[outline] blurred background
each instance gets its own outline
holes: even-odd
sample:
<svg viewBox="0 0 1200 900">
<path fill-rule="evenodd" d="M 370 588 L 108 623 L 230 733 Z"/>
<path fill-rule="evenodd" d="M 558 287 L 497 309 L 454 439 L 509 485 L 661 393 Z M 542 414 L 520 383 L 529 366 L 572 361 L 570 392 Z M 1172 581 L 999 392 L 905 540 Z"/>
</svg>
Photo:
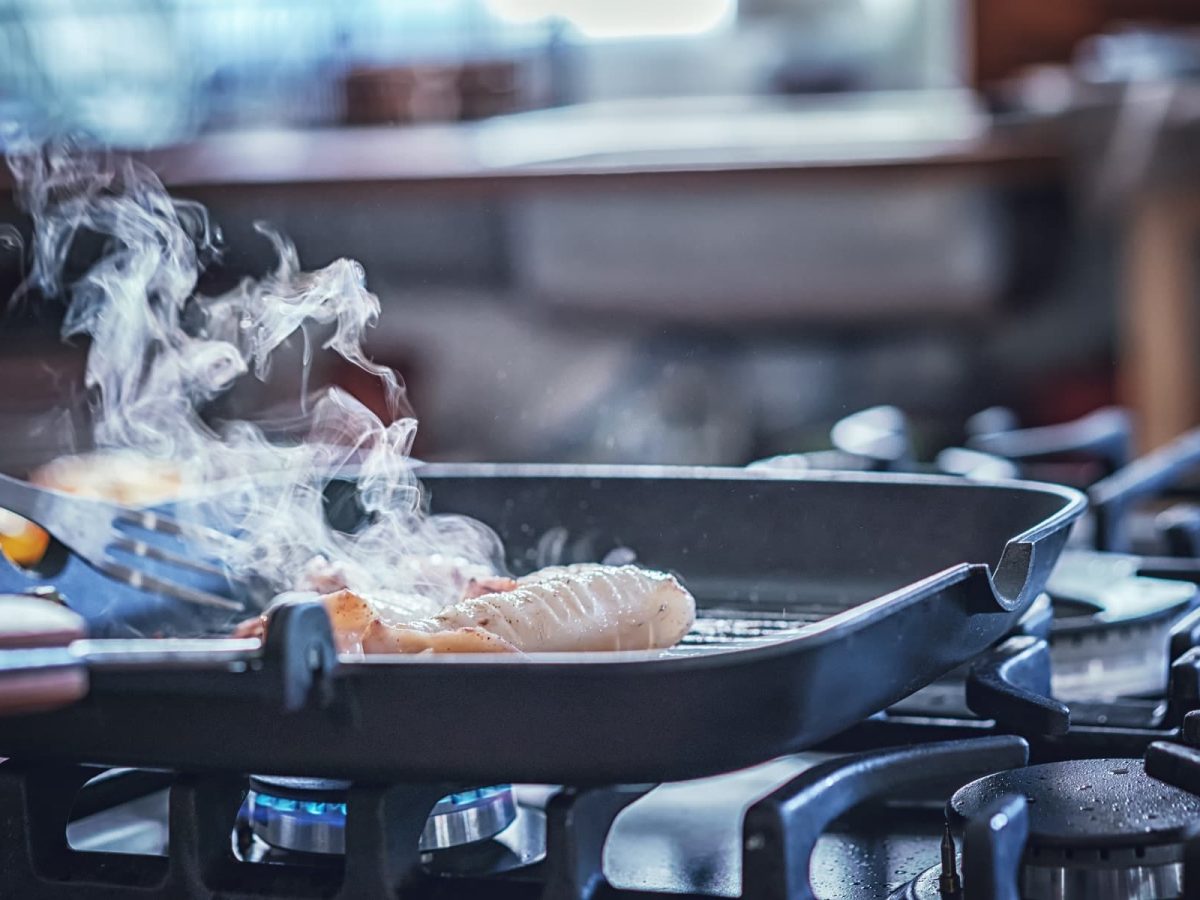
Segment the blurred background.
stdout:
<svg viewBox="0 0 1200 900">
<path fill-rule="evenodd" d="M 347 255 L 362 262 L 385 310 L 369 350 L 403 374 L 422 424 L 415 452 L 430 459 L 733 463 L 828 446 L 831 424 L 858 409 L 888 403 L 902 411 L 915 452 L 962 443 L 971 415 L 1000 405 L 1010 426 L 1055 423 L 1116 403 L 1131 411 L 1139 448 L 1155 447 L 1200 421 L 1200 5 L 1193 0 L 574 0 L 0 0 L 0 136 L 63 130 L 145 155 L 175 194 L 206 203 L 224 231 L 225 256 L 208 279 L 214 289 L 273 265 L 271 247 L 251 226 L 262 218 L 292 237 L 307 268 Z M 60 342 L 53 305 L 16 311 L 0 333 L 0 465 L 20 469 L 60 452 L 65 439 L 50 410 L 77 397 L 83 348 Z M 18 237 L 28 229 L 2 183 L 0 224 L 0 296 L 13 292 L 27 262 Z M 312 375 L 378 402 L 370 378 L 325 364 Z"/>
</svg>

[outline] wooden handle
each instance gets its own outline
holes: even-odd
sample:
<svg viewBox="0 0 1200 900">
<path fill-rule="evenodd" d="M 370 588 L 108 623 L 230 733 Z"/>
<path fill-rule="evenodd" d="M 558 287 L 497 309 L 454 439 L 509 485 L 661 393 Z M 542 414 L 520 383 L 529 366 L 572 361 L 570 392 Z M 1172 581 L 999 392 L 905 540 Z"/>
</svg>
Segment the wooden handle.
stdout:
<svg viewBox="0 0 1200 900">
<path fill-rule="evenodd" d="M 41 711 L 69 704 L 81 698 L 88 692 L 87 667 L 66 649 L 69 643 L 86 635 L 85 621 L 74 612 L 47 600 L 23 595 L 0 595 L 0 715 Z"/>
<path fill-rule="evenodd" d="M 86 637 L 86 626 L 83 618 L 74 612 L 54 602 L 37 597 L 17 594 L 0 594 L 0 650 L 39 647 L 63 647 L 75 640 Z"/>
</svg>

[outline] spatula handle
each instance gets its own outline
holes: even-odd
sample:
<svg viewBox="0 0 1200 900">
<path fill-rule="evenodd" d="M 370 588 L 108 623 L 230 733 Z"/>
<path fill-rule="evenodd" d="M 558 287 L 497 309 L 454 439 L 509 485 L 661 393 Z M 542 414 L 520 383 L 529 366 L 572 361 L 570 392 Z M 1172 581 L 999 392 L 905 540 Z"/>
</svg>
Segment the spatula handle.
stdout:
<svg viewBox="0 0 1200 900">
<path fill-rule="evenodd" d="M 0 594 L 0 715 L 40 711 L 72 703 L 87 694 L 88 675 L 85 663 L 68 649 L 69 643 L 86 635 L 83 618 L 63 607 L 38 597 Z"/>
</svg>

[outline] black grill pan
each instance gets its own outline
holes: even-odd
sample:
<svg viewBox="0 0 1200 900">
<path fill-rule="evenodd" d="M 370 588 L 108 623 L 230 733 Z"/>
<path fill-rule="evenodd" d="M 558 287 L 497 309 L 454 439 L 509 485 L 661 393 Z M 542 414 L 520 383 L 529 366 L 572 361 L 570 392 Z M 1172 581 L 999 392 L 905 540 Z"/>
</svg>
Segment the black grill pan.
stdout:
<svg viewBox="0 0 1200 900">
<path fill-rule="evenodd" d="M 116 765 L 338 777 L 369 781 L 589 783 L 679 780 L 734 769 L 817 743 L 903 697 L 974 656 L 1005 634 L 1041 589 L 1085 501 L 1071 489 L 1028 483 L 980 484 L 946 478 L 866 474 L 784 475 L 721 469 L 444 465 L 421 469 L 435 511 L 473 515 L 499 530 L 517 573 L 550 562 L 601 558 L 614 550 L 679 574 L 697 597 L 701 618 L 683 646 L 662 654 L 583 654 L 522 658 L 377 658 L 336 664 L 323 611 L 315 605 L 284 607 L 275 617 L 261 653 L 238 642 L 95 642 L 85 647 L 92 691 L 72 708 L 0 721 L 0 755 L 29 760 L 79 760 Z"/>
</svg>

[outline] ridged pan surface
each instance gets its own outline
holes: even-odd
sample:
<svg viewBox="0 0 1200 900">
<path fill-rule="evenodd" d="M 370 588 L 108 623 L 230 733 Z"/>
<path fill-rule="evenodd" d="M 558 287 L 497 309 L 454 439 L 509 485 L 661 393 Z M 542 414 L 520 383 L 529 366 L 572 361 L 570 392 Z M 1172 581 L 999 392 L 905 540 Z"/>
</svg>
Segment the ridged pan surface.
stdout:
<svg viewBox="0 0 1200 900">
<path fill-rule="evenodd" d="M 1040 591 L 1085 501 L 1071 489 L 1025 483 L 978 484 L 947 478 L 863 474 L 783 476 L 724 469 L 445 465 L 421 468 L 434 511 L 474 515 L 499 531 L 516 574 L 545 564 L 634 555 L 641 564 L 678 573 L 698 599 L 697 624 L 679 647 L 661 653 L 536 655 L 529 657 L 390 657 L 337 665 L 327 661 L 327 623 L 302 616 L 261 655 L 246 651 L 164 653 L 156 661 L 115 651 L 93 657 L 90 696 L 70 709 L 7 720 L 0 732 L 0 756 L 138 765 L 445 784 L 637 782 L 676 780 L 726 771 L 816 744 L 960 665 L 1002 637 Z"/>
</svg>

